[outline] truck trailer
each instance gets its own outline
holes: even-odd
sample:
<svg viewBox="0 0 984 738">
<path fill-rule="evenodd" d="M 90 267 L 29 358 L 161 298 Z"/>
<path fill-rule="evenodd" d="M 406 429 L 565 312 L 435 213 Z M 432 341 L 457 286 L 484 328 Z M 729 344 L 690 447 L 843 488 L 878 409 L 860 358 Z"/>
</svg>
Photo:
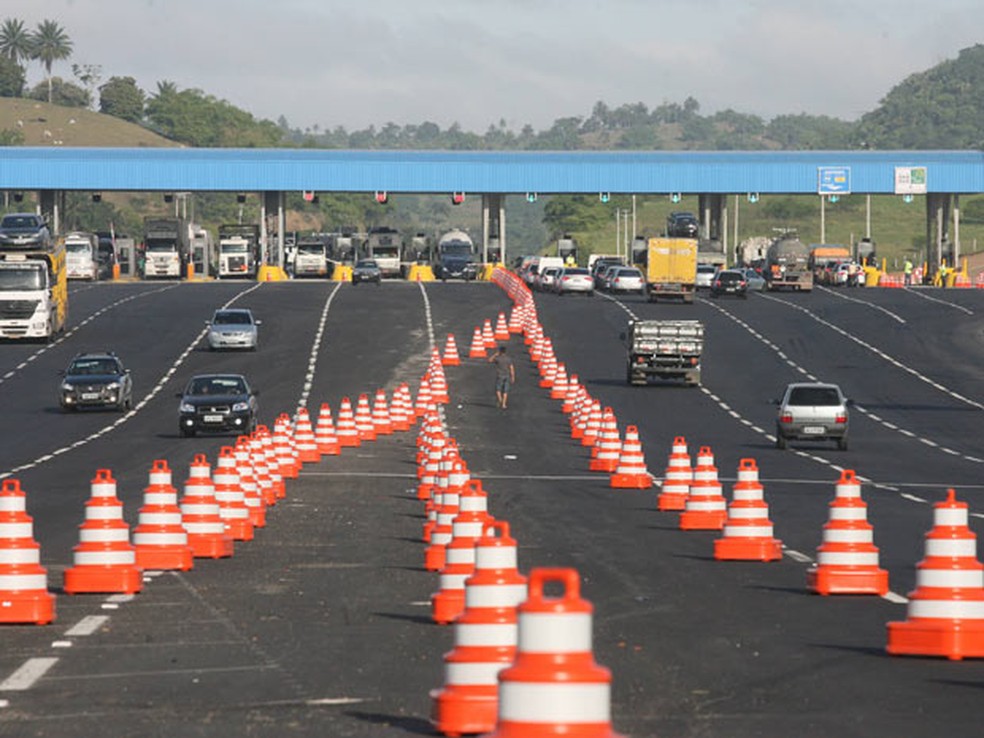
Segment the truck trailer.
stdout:
<svg viewBox="0 0 984 738">
<path fill-rule="evenodd" d="M 697 267 L 698 241 L 693 238 L 662 238 L 658 237 L 649 239 L 646 267 L 646 291 L 649 301 L 653 302 L 663 299 L 671 299 L 680 300 L 686 303 L 692 303 L 694 299 Z"/>
<path fill-rule="evenodd" d="M 647 385 L 650 379 L 679 380 L 690 386 L 700 385 L 701 359 L 705 326 L 698 320 L 634 320 L 629 322 L 627 333 L 622 336 L 628 349 L 626 372 L 628 383 L 634 385 Z"/>
</svg>

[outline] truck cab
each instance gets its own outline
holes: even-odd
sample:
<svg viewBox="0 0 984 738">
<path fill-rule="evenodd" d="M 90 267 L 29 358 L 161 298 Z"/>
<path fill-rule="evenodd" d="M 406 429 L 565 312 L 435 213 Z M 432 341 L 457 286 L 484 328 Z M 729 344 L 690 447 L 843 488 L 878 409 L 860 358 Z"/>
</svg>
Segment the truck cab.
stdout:
<svg viewBox="0 0 984 738">
<path fill-rule="evenodd" d="M 98 280 L 100 270 L 98 237 L 92 233 L 73 232 L 67 235 L 64 240 L 66 253 L 67 275 L 68 279 L 82 279 L 92 281 Z"/>
</svg>

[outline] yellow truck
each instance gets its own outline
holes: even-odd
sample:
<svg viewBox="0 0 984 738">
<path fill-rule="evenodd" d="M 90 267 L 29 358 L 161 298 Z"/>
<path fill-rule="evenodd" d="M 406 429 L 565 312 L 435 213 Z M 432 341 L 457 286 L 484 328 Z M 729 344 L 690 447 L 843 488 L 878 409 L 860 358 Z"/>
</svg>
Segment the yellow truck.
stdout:
<svg viewBox="0 0 984 738">
<path fill-rule="evenodd" d="M 0 338 L 51 341 L 56 334 L 64 330 L 67 317 L 67 304 L 68 300 L 66 254 L 64 243 L 59 241 L 46 247 L 21 249 L 0 246 Z"/>
<path fill-rule="evenodd" d="M 663 299 L 676 299 L 686 303 L 692 303 L 694 299 L 697 267 L 698 247 L 698 239 L 683 238 L 655 237 L 649 239 L 648 245 L 646 271 L 646 290 L 649 301 L 654 302 Z"/>
</svg>

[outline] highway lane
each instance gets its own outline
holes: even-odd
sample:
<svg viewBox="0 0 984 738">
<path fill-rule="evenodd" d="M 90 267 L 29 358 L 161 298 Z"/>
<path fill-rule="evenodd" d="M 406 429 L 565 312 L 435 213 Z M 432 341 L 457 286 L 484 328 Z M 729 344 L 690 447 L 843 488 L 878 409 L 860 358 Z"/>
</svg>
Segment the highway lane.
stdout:
<svg viewBox="0 0 984 738">
<path fill-rule="evenodd" d="M 487 481 L 492 512 L 509 520 L 521 545 L 520 565 L 576 565 L 585 578 L 585 594 L 595 605 L 595 656 L 614 671 L 613 712 L 617 729 L 632 735 L 769 735 L 792 729 L 803 735 L 936 735 L 942 718 L 950 735 L 974 735 L 975 720 L 968 695 L 983 675 L 979 665 L 884 657 L 884 622 L 904 615 L 904 607 L 878 598 L 822 599 L 804 593 L 804 563 L 719 565 L 708 558 L 712 534 L 680 533 L 673 518 L 654 511 L 655 492 L 611 492 L 604 477 L 588 474 L 585 451 L 567 438 L 566 419 L 534 384 L 535 374 L 512 339 L 520 375 L 509 412 L 499 413 L 492 402 L 491 368 L 475 360 L 449 372 L 453 396 L 447 419 L 473 471 Z M 405 493 L 412 484 L 412 436 L 388 439 L 321 463 L 296 480 L 291 498 L 270 511 L 270 526 L 228 561 L 206 562 L 187 574 L 159 576 L 141 595 L 111 614 L 110 626 L 76 642 L 51 673 L 26 693 L 13 693 L 1 720 L 36 734 L 73 735 L 73 727 L 112 723 L 120 734 L 145 734 L 159 721 L 182 734 L 427 735 L 428 689 L 441 684 L 440 654 L 450 646 L 450 630 L 429 624 L 425 604 L 437 578 L 420 570 L 419 505 Z M 181 480 L 192 452 L 215 452 L 222 440 L 176 438 L 173 391 L 193 371 L 241 366 L 260 388 L 264 418 L 293 407 L 303 394 L 319 322 L 331 300 L 307 405 L 417 379 L 425 366 L 430 327 L 439 343 L 452 330 L 465 356 L 473 327 L 508 304 L 491 285 L 427 285 L 389 284 L 378 290 L 312 283 L 265 284 L 240 299 L 264 319 L 261 350 L 253 354 L 188 353 L 174 379 L 123 427 L 21 475 L 29 489 L 45 489 L 45 506 L 33 495 L 28 504 L 45 536 L 43 555 L 54 585 L 67 561 L 95 459 L 125 480 L 128 518 L 134 520 L 150 459 L 165 456 Z M 627 313 L 609 300 L 544 297 L 537 300 L 558 354 L 625 423 L 640 425 L 650 470 L 659 475 L 673 434 L 713 446 L 725 478 L 744 454 L 759 458 L 779 537 L 801 553 L 813 554 L 839 465 L 891 484 L 911 467 L 925 497 L 939 491 L 933 479 L 973 480 L 973 463 L 960 463 L 872 422 L 848 453 L 819 448 L 804 454 L 779 452 L 741 417 L 770 432 L 773 410 L 766 400 L 799 372 L 710 303 L 694 305 L 693 313 L 709 323 L 705 390 L 627 387 L 619 335 Z M 154 298 L 153 308 L 181 326 L 146 346 L 138 328 L 122 326 L 121 345 L 161 353 L 146 369 L 156 379 L 180 358 L 214 307 L 235 296 L 245 285 L 184 285 Z M 930 522 L 928 507 L 900 499 L 895 490 L 865 488 L 877 537 L 897 591 L 906 592 Z M 52 633 L 100 610 L 100 598 L 61 596 L 55 627 L 3 629 L 8 649 L 0 664 L 9 671 L 30 655 L 51 654 Z M 753 299 L 719 304 L 780 345 L 809 325 L 797 311 Z M 849 372 L 825 363 L 851 343 L 842 338 L 795 359 L 810 372 L 848 378 Z M 37 446 L 67 418 L 40 416 L 39 426 L 14 425 Z M 903 384 L 908 392 L 931 392 L 896 368 L 871 386 Z M 651 306 L 631 297 L 622 301 L 639 314 L 678 315 L 679 306 Z M 869 319 L 872 309 L 858 305 L 843 320 Z M 59 533 L 53 533 L 55 508 L 62 511 Z M 922 431 L 922 413 L 913 414 L 914 431 Z"/>
</svg>

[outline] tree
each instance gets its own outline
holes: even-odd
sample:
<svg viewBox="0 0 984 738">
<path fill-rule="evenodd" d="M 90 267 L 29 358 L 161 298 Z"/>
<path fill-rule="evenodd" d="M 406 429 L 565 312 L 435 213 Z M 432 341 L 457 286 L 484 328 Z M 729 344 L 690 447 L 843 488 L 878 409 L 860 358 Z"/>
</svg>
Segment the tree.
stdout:
<svg viewBox="0 0 984 738">
<path fill-rule="evenodd" d="M 50 102 L 54 104 L 67 107 L 88 108 L 91 103 L 91 97 L 88 91 L 75 84 L 66 81 L 58 77 L 54 77 L 45 82 L 41 82 L 27 93 L 27 97 L 31 99 Z"/>
<path fill-rule="evenodd" d="M 0 97 L 18 97 L 22 96 L 24 87 L 26 82 L 26 76 L 23 67 L 6 56 L 0 56 Z"/>
<path fill-rule="evenodd" d="M 89 94 L 90 100 L 94 97 L 94 90 L 99 87 L 99 82 L 102 76 L 102 65 L 88 64 L 81 65 L 72 63 L 71 68 L 74 76 L 79 81 Z"/>
<path fill-rule="evenodd" d="M 25 28 L 24 21 L 17 19 L 6 19 L 0 27 L 0 55 L 21 66 L 21 61 L 33 58 L 33 35 Z"/>
<path fill-rule="evenodd" d="M 50 20 L 40 22 L 32 36 L 32 57 L 40 61 L 45 70 L 48 84 L 48 102 L 52 103 L 52 66 L 55 61 L 69 58 L 72 52 L 73 44 L 63 29 L 57 22 Z"/>
<path fill-rule="evenodd" d="M 99 108 L 100 112 L 134 123 L 140 122 L 144 117 L 145 93 L 139 89 L 134 78 L 130 77 L 118 77 L 114 76 L 99 88 L 100 95 Z"/>
</svg>

